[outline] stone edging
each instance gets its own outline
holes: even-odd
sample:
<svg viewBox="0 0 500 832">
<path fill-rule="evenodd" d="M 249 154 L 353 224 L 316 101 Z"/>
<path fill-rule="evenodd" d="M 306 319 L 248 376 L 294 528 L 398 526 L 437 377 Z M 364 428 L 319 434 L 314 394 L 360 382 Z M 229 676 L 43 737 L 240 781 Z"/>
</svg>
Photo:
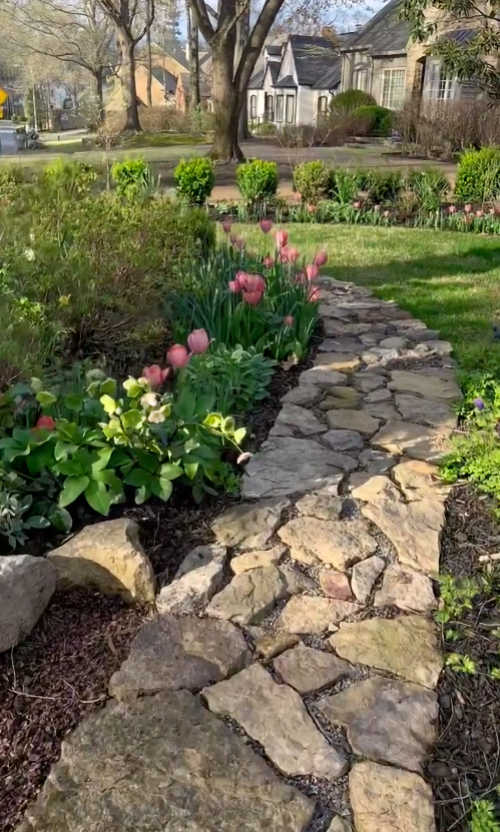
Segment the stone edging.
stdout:
<svg viewBox="0 0 500 832">
<path fill-rule="evenodd" d="M 431 789 L 422 776 L 423 763 L 436 737 L 437 703 L 435 688 L 443 664 L 432 614 L 437 604 L 431 579 L 437 575 L 446 490 L 437 482 L 435 466 L 454 423 L 450 403 L 459 396 L 448 343 L 393 305 L 373 298 L 365 289 L 324 279 L 321 308 L 326 335 L 313 367 L 301 374 L 299 385 L 288 393 L 268 440 L 249 462 L 243 481 L 243 502 L 213 521 L 216 544 L 195 549 L 185 559 L 172 583 L 162 588 L 155 602 L 161 615 L 141 627 L 128 658 L 110 682 L 111 703 L 80 725 L 65 744 L 62 757 L 18 832 L 76 832 L 83 815 L 90 830 L 106 820 L 108 832 L 173 829 L 213 832 L 351 832 L 432 832 L 435 828 Z M 113 782 L 110 798 L 102 783 Z"/>
</svg>

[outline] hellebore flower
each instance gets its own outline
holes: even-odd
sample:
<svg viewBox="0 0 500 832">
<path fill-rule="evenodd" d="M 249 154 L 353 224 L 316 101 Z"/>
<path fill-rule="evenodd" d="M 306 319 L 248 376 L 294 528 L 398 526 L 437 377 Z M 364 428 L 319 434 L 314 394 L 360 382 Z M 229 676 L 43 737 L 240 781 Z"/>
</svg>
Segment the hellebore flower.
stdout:
<svg viewBox="0 0 500 832">
<path fill-rule="evenodd" d="M 159 387 L 162 385 L 170 373 L 170 368 L 162 369 L 157 363 L 143 368 L 142 375 L 149 383 L 152 388 Z"/>
<path fill-rule="evenodd" d="M 273 224 L 271 220 L 267 219 L 262 219 L 260 222 L 260 227 L 263 233 L 269 233 L 271 229 Z"/>
<path fill-rule="evenodd" d="M 485 409 L 485 404 L 482 398 L 478 397 L 473 400 L 473 403 L 476 408 L 477 409 L 481 411 Z"/>
<path fill-rule="evenodd" d="M 141 397 L 140 402 L 143 407 L 148 407 L 153 408 L 157 406 L 158 402 L 158 397 L 156 393 L 151 392 L 145 394 Z"/>
<path fill-rule="evenodd" d="M 286 327 L 293 327 L 294 323 L 294 318 L 292 315 L 288 315 L 284 317 L 283 322 Z"/>
<path fill-rule="evenodd" d="M 314 280 L 318 277 L 319 271 L 318 266 L 314 263 L 306 266 L 306 276 L 309 281 L 313 281 Z"/>
<path fill-rule="evenodd" d="M 199 329 L 193 330 L 188 337 L 187 342 L 192 354 L 201 354 L 207 351 L 210 344 L 210 340 L 205 329 Z"/>
<path fill-rule="evenodd" d="M 226 218 L 227 219 L 223 220 L 221 224 L 224 232 L 227 234 L 229 234 L 231 230 L 232 225 L 232 221 L 231 220 Z"/>
<path fill-rule="evenodd" d="M 327 254 L 324 250 L 320 250 L 315 256 L 313 261 L 316 266 L 320 267 L 326 264 L 328 258 Z"/>
<path fill-rule="evenodd" d="M 276 243 L 278 248 L 281 249 L 287 245 L 288 239 L 288 233 L 284 230 L 279 229 L 276 233 Z"/>
<path fill-rule="evenodd" d="M 35 427 L 39 429 L 53 430 L 57 426 L 54 420 L 51 416 L 45 415 L 41 415 L 38 419 L 36 423 Z"/>
<path fill-rule="evenodd" d="M 187 365 L 189 361 L 190 357 L 185 345 L 175 344 L 167 351 L 167 361 L 175 368 L 181 368 Z"/>
<path fill-rule="evenodd" d="M 263 265 L 267 268 L 271 268 L 274 264 L 274 260 L 271 256 L 267 255 L 263 258 Z"/>
</svg>

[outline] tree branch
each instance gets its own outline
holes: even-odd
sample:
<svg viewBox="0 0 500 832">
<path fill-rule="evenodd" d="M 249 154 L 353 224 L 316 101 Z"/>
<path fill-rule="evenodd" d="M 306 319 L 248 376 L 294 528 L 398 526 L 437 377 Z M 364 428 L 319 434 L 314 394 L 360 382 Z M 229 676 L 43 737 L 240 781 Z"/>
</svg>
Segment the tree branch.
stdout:
<svg viewBox="0 0 500 832">
<path fill-rule="evenodd" d="M 259 55 L 262 49 L 266 37 L 279 11 L 285 0 L 266 0 L 266 1 L 253 28 L 240 58 L 235 75 L 234 82 L 239 94 L 242 95 L 246 92 L 247 86 Z"/>
</svg>

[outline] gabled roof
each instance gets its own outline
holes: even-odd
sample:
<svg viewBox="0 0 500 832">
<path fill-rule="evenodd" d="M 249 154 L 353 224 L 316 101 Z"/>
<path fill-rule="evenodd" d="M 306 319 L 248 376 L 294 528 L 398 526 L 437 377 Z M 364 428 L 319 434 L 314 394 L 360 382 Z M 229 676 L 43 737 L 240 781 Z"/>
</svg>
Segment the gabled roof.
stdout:
<svg viewBox="0 0 500 832">
<path fill-rule="evenodd" d="M 281 56 L 281 50 L 282 48 L 280 44 L 269 44 L 264 47 L 268 55 L 273 58 L 276 57 L 278 60 Z"/>
<path fill-rule="evenodd" d="M 322 37 L 295 35 L 291 35 L 289 41 L 293 54 L 297 75 L 298 85 L 313 86 L 321 76 L 325 74 L 331 67 L 332 63 L 338 56 L 339 50 L 331 40 Z"/>
<path fill-rule="evenodd" d="M 167 93 L 175 94 L 177 86 L 177 78 L 169 72 L 160 67 L 152 67 L 151 71 L 153 76 L 164 88 Z"/>
<path fill-rule="evenodd" d="M 362 29 L 351 38 L 346 46 L 342 45 L 342 51 L 352 51 L 365 50 L 374 55 L 400 52 L 405 53 L 409 35 L 409 22 L 400 19 L 400 12 L 404 0 L 390 0 Z"/>
<path fill-rule="evenodd" d="M 327 72 L 319 78 L 313 86 L 314 89 L 334 90 L 340 85 L 341 79 L 341 58 L 337 58 Z"/>
<path fill-rule="evenodd" d="M 276 86 L 280 88 L 296 88 L 297 86 L 296 82 L 292 75 L 285 76 L 277 82 Z"/>
<path fill-rule="evenodd" d="M 264 77 L 266 72 L 267 66 L 264 68 L 259 70 L 251 76 L 248 86 L 249 89 L 261 89 L 263 85 Z"/>
</svg>

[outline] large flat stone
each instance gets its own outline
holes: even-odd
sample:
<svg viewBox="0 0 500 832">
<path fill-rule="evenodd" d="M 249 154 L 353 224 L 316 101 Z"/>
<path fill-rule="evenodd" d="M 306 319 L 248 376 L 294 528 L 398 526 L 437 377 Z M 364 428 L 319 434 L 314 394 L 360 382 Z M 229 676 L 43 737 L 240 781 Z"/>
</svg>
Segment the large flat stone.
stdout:
<svg viewBox="0 0 500 832">
<path fill-rule="evenodd" d="M 428 497 L 439 500 L 444 500 L 449 489 L 440 481 L 437 467 L 421 460 L 404 460 L 393 468 L 393 476 L 408 501 L 420 500 L 423 498 Z"/>
<path fill-rule="evenodd" d="M 326 490 L 302 496 L 296 503 L 295 506 L 299 514 L 324 520 L 337 520 L 342 509 L 343 499 L 339 496 L 331 494 Z"/>
<path fill-rule="evenodd" d="M 431 612 L 436 606 L 436 599 L 433 592 L 431 581 L 426 576 L 407 567 L 403 567 L 398 564 L 390 564 L 385 572 L 381 589 L 375 594 L 374 606 L 396 605 L 401 609 L 420 612 Z"/>
<path fill-rule="evenodd" d="M 431 688 L 435 687 L 442 667 L 442 656 L 438 647 L 437 633 L 434 623 L 426 618 L 416 615 L 408 615 L 392 619 L 375 618 L 341 625 L 339 631 L 330 638 L 330 643 L 340 656 L 353 663 L 360 663 L 383 670 L 387 670 L 404 679 Z"/>
<path fill-rule="evenodd" d="M 361 360 L 358 353 L 338 353 L 320 352 L 315 361 L 315 366 L 317 366 L 346 373 L 354 372 L 361 365 Z M 361 351 L 361 347 L 359 344 L 358 351 Z"/>
<path fill-rule="evenodd" d="M 36 803 L 30 806 L 18 832 L 165 832 L 258 832 L 266 828 L 279 832 L 303 832 L 312 816 L 314 806 L 308 798 L 276 776 L 264 760 L 227 726 L 204 708 L 196 697 L 186 691 L 172 691 L 141 698 L 126 709 L 113 701 L 81 723 L 63 743 L 61 759 L 53 768 Z"/>
<path fill-rule="evenodd" d="M 278 545 L 269 549 L 259 550 L 254 550 L 243 553 L 231 559 L 230 566 L 234 574 L 238 574 L 256 568 L 268 566 L 275 566 L 280 560 L 285 551 L 284 545 Z"/>
<path fill-rule="evenodd" d="M 327 563 L 342 571 L 351 564 L 373 553 L 377 546 L 376 540 L 368 532 L 365 524 L 361 519 L 343 520 L 320 520 L 314 517 L 301 516 L 291 520 L 280 529 L 278 533 L 281 540 L 290 547 L 291 557 L 307 564 Z"/>
<path fill-rule="evenodd" d="M 349 582 L 348 577 L 343 573 L 330 568 L 319 569 L 318 580 L 323 594 L 331 598 L 348 601 L 353 600 L 353 596 Z"/>
<path fill-rule="evenodd" d="M 447 401 L 435 399 L 427 399 L 407 393 L 402 393 L 395 396 L 396 405 L 402 417 L 409 420 L 438 428 L 444 431 L 451 431 L 456 426 L 457 418 Z"/>
<path fill-rule="evenodd" d="M 359 391 L 352 387 L 346 386 L 339 386 L 329 389 L 328 394 L 324 397 L 319 406 L 321 410 L 325 410 L 337 408 L 355 408 L 359 405 L 361 398 Z"/>
<path fill-rule="evenodd" d="M 277 425 L 284 424 L 290 426 L 306 436 L 313 435 L 327 431 L 327 426 L 319 421 L 315 415 L 310 410 L 291 403 L 285 403 L 279 413 L 276 423 Z"/>
<path fill-rule="evenodd" d="M 434 807 L 431 787 L 417 774 L 371 762 L 364 761 L 355 764 L 349 775 L 350 798 L 357 832 L 435 832 Z"/>
<path fill-rule="evenodd" d="M 436 738 L 436 724 L 438 713 L 437 694 L 420 686 L 380 677 L 373 677 L 356 683 L 340 693 L 322 699 L 318 709 L 332 723 L 346 727 L 349 742 L 355 754 L 380 762 L 385 762 L 421 773 L 424 761 Z"/>
<path fill-rule="evenodd" d="M 357 612 L 360 608 L 357 604 L 341 600 L 309 595 L 301 595 L 290 598 L 279 617 L 279 626 L 288 632 L 302 634 L 317 634 L 331 629 L 340 621 Z"/>
<path fill-rule="evenodd" d="M 206 609 L 207 614 L 216 618 L 230 620 L 240 624 L 258 623 L 271 611 L 277 601 L 289 595 L 286 581 L 278 569 L 273 566 L 268 566 L 245 571 L 236 575 L 226 587 L 214 596 Z"/>
<path fill-rule="evenodd" d="M 381 557 L 374 555 L 353 566 L 352 572 L 351 583 L 352 589 L 358 601 L 362 603 L 366 603 L 372 591 L 374 585 L 377 579 L 385 567 L 385 561 Z"/>
<path fill-rule="evenodd" d="M 341 479 L 341 474 L 336 462 L 335 455 L 328 452 L 326 448 L 312 440 L 296 438 L 276 438 L 265 443 L 257 454 L 253 456 L 246 467 L 242 485 L 242 493 L 244 497 L 277 497 L 316 490 L 328 486 L 337 486 Z"/>
<path fill-rule="evenodd" d="M 58 577 L 58 585 L 64 588 L 74 586 L 92 587 L 106 595 L 120 595 L 127 603 L 135 602 L 148 603 L 155 600 L 155 579 L 151 564 L 140 544 L 138 525 L 127 517 L 97 523 L 86 527 L 60 547 L 49 553 L 48 557 L 56 568 Z"/>
<path fill-rule="evenodd" d="M 297 405 L 311 405 L 318 397 L 320 393 L 320 389 L 316 386 L 311 384 L 299 384 L 298 386 L 291 389 L 281 398 L 282 403 L 289 403 Z"/>
<path fill-rule="evenodd" d="M 267 755 L 278 768 L 287 775 L 310 775 L 332 779 L 342 775 L 347 767 L 347 761 L 343 755 L 328 744 L 311 719 L 298 693 L 287 685 L 280 685 L 273 681 L 272 676 L 257 663 L 230 678 L 204 690 L 203 695 L 211 711 L 235 719 L 253 739 L 261 743 Z"/>
<path fill-rule="evenodd" d="M 461 399 L 461 392 L 456 380 L 455 374 L 451 369 L 426 368 L 425 371 L 415 372 L 404 370 L 392 370 L 389 386 L 393 391 L 414 393 L 433 399 L 457 400 Z"/>
<path fill-rule="evenodd" d="M 279 524 L 282 512 L 289 504 L 287 500 L 268 500 L 257 503 L 241 503 L 231 508 L 216 518 L 212 525 L 212 530 L 218 542 L 230 547 L 244 547 L 248 549 L 265 547 Z"/>
<path fill-rule="evenodd" d="M 342 451 L 346 450 L 353 451 L 360 451 L 363 447 L 363 438 L 359 432 L 352 430 L 330 430 L 321 436 L 322 442 L 334 451 Z"/>
<path fill-rule="evenodd" d="M 30 633 L 47 606 L 56 587 L 56 570 L 52 563 L 44 558 L 25 555 L 1 555 L 0 560 L 0 653 L 17 645 Z"/>
<path fill-rule="evenodd" d="M 283 653 L 273 662 L 275 668 L 279 673 L 282 679 L 302 694 L 306 694 L 331 684 L 343 676 L 349 675 L 352 671 L 351 665 L 329 652 L 308 647 L 302 643 Z"/>
<path fill-rule="evenodd" d="M 316 366 L 306 370 L 300 375 L 300 384 L 313 385 L 323 388 L 329 388 L 346 383 L 347 379 L 345 375 L 338 371 L 326 369 L 320 366 Z"/>
<path fill-rule="evenodd" d="M 342 429 L 347 430 L 354 430 L 365 436 L 371 436 L 377 431 L 380 421 L 372 416 L 366 411 L 362 410 L 347 409 L 327 411 L 326 415 L 327 421 L 330 428 L 334 430 Z"/>
<path fill-rule="evenodd" d="M 177 571 L 173 581 L 162 588 L 156 599 L 156 606 L 160 613 L 188 614 L 202 608 L 221 587 L 224 582 L 224 571 L 226 556 L 226 547 L 214 545 L 203 545 L 195 548 L 188 554 Z"/>
<path fill-rule="evenodd" d="M 142 626 L 133 640 L 128 658 L 111 678 L 109 686 L 110 694 L 120 699 L 130 699 L 144 693 L 148 694 L 167 689 L 182 689 L 197 690 L 210 683 L 219 681 L 241 669 L 249 661 L 249 653 L 245 640 L 239 630 L 227 621 L 218 621 L 190 616 L 179 616 L 167 615 L 157 617 Z"/>
<path fill-rule="evenodd" d="M 447 450 L 445 437 L 433 428 L 414 423 L 395 419 L 388 422 L 371 438 L 371 444 L 376 447 L 380 447 L 392 454 L 406 454 L 413 458 L 429 461 L 436 461 L 442 458 Z"/>
</svg>

